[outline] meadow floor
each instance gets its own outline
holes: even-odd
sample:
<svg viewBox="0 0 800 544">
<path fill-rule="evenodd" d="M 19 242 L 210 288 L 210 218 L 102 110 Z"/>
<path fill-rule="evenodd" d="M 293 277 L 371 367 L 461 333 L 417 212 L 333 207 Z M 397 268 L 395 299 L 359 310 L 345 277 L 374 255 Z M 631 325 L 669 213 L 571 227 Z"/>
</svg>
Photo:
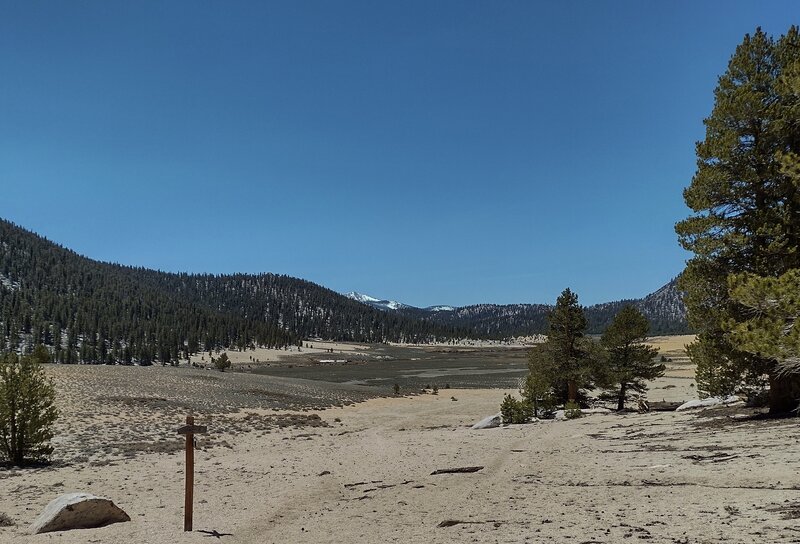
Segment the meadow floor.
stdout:
<svg viewBox="0 0 800 544">
<path fill-rule="evenodd" d="M 37 468 L 0 470 L 0 508 L 17 526 L 0 527 L 0 542 L 121 543 L 208 542 L 204 532 L 183 533 L 183 445 L 175 431 L 189 411 L 211 432 L 199 438 L 196 456 L 195 529 L 231 534 L 220 539 L 228 543 L 342 542 L 540 542 L 601 543 L 631 542 L 698 543 L 800 542 L 797 520 L 800 516 L 800 430 L 796 419 L 756 420 L 739 418 L 751 411 L 737 407 L 693 412 L 599 414 L 572 421 L 552 421 L 482 430 L 470 430 L 471 423 L 496 412 L 506 389 L 454 389 L 400 398 L 381 398 L 356 386 L 283 377 L 165 368 L 76 367 L 54 366 L 48 369 L 56 380 L 62 414 L 53 465 Z M 130 514 L 133 521 L 96 529 L 29 536 L 27 527 L 52 498 L 76 490 L 109 497 Z M 657 400 L 676 398 L 691 391 L 685 369 L 679 363 L 653 393 Z M 475 473 L 432 474 L 436 469 L 483 466 Z"/>
</svg>

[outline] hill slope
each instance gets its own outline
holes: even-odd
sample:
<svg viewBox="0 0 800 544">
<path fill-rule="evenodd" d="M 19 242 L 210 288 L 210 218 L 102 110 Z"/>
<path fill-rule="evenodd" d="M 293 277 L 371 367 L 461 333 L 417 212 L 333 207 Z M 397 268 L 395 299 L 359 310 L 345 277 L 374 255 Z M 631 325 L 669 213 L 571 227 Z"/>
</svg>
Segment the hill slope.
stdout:
<svg viewBox="0 0 800 544">
<path fill-rule="evenodd" d="M 175 274 L 93 261 L 0 218 L 0 348 L 27 349 L 38 342 L 53 346 L 57 360 L 65 362 L 170 362 L 200 349 L 242 347 L 254 344 L 272 347 L 281 347 L 304 338 L 318 337 L 327 339 L 372 342 L 395 341 L 423 341 L 468 335 L 465 331 L 399 314 L 390 314 L 368 307 L 311 282 L 273 274 L 245 275 Z"/>
</svg>

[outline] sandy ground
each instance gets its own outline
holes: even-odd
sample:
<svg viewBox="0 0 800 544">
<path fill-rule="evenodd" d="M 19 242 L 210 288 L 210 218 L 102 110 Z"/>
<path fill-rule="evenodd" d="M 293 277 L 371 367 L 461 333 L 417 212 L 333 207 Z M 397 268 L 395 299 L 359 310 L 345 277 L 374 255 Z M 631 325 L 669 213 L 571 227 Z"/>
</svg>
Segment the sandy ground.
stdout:
<svg viewBox="0 0 800 544">
<path fill-rule="evenodd" d="M 744 407 L 700 412 L 599 415 L 563 422 L 546 422 L 477 431 L 469 430 L 469 424 L 497 411 L 503 390 L 452 390 L 406 398 L 377 398 L 357 404 L 305 412 L 280 410 L 253 402 L 247 388 L 229 391 L 249 375 L 225 375 L 221 384 L 189 369 L 88 368 L 98 372 L 90 381 L 74 367 L 55 371 L 63 414 L 60 424 L 62 454 L 50 468 L 0 470 L 0 510 L 17 522 L 15 527 L 0 528 L 0 542 L 40 543 L 170 543 L 210 541 L 202 532 L 182 532 L 183 458 L 178 437 L 173 433 L 187 409 L 195 412 L 213 433 L 201 439 L 196 457 L 195 529 L 231 533 L 220 540 L 228 543 L 343 542 L 534 542 L 606 543 L 627 542 L 704 543 L 798 542 L 800 510 L 800 432 L 796 420 L 756 421 L 734 419 Z M 96 529 L 28 536 L 27 527 L 53 497 L 74 490 L 108 496 L 131 515 L 132 521 Z M 474 474 L 430 474 L 437 469 L 475 465 L 485 467 Z M 683 378 L 667 378 L 656 388 L 679 383 Z M 677 394 L 678 386 L 652 392 Z M 291 382 L 279 382 L 279 391 L 290 390 Z M 139 438 L 142 444 L 119 448 Z M 266 384 L 257 390 L 272 394 Z"/>
<path fill-rule="evenodd" d="M 685 346 L 693 342 L 697 336 L 693 335 L 675 335 L 673 336 L 658 336 L 648 338 L 646 343 L 660 350 L 659 352 L 667 355 L 680 353 L 685 354 Z"/>
<path fill-rule="evenodd" d="M 486 340 L 464 339 L 452 342 L 421 343 L 415 344 L 401 343 L 390 343 L 390 345 L 397 346 L 436 347 L 459 347 L 482 348 L 511 347 L 518 347 L 531 346 L 546 341 L 546 335 L 532 335 L 530 336 L 523 336 L 515 337 L 509 340 Z"/>
<path fill-rule="evenodd" d="M 299 355 L 318 355 L 322 358 L 338 359 L 354 353 L 369 351 L 369 346 L 364 344 L 318 341 L 309 340 L 304 342 L 303 347 L 290 346 L 286 349 L 272 349 L 260 347 L 241 351 L 235 350 L 223 350 L 234 365 L 244 365 L 256 363 L 274 363 L 288 360 Z M 191 356 L 191 362 L 211 366 L 211 356 L 218 357 L 222 352 L 216 351 L 212 353 L 204 351 Z M 186 360 L 182 360 L 181 364 L 186 364 Z"/>
<path fill-rule="evenodd" d="M 650 401 L 683 401 L 697 398 L 695 379 L 695 367 L 686 355 L 685 346 L 695 340 L 695 335 L 680 335 L 676 336 L 663 336 L 649 338 L 647 343 L 659 350 L 659 354 L 667 359 L 664 363 L 666 367 L 665 376 L 656 380 L 651 384 L 647 396 Z"/>
</svg>

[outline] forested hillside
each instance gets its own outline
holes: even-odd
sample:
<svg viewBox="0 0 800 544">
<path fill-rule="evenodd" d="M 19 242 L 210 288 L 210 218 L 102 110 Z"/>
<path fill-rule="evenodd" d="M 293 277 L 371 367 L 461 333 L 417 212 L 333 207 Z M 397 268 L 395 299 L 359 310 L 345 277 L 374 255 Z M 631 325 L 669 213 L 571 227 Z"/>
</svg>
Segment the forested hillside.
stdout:
<svg viewBox="0 0 800 544">
<path fill-rule="evenodd" d="M 482 338 L 501 339 L 516 336 L 524 336 L 543 333 L 547 330 L 547 315 L 552 307 L 542 304 L 513 304 L 509 305 L 482 304 L 454 308 L 450 310 L 431 312 L 426 312 L 426 319 L 438 323 L 467 328 L 474 331 L 475 335 Z"/>
<path fill-rule="evenodd" d="M 650 323 L 650 333 L 662 335 L 675 334 L 684 334 L 690 331 L 687 321 L 683 297 L 677 286 L 677 280 L 674 279 L 656 291 L 641 299 L 624 300 L 590 306 L 586 308 L 586 315 L 589 322 L 588 332 L 595 334 L 602 333 L 612 321 L 614 317 L 621 308 L 627 304 L 633 305 L 645 315 Z"/>
<path fill-rule="evenodd" d="M 39 342 L 52 347 L 56 360 L 64 362 L 170 362 L 202 349 L 254 346 L 282 347 L 312 337 L 367 342 L 398 341 L 423 341 L 468 336 L 467 332 L 454 327 L 387 313 L 365 306 L 311 282 L 272 274 L 223 276 L 167 273 L 94 261 L 62 247 L 0 218 L 0 344 L 5 348 L 27 350 Z"/>
</svg>

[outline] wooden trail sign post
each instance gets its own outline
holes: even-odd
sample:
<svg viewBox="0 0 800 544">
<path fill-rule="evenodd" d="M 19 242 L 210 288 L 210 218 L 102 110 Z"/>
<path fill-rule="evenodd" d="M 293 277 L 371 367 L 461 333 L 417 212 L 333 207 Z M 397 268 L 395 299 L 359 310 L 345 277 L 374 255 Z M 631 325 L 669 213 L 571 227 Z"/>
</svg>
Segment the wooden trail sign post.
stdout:
<svg viewBox="0 0 800 544">
<path fill-rule="evenodd" d="M 178 429 L 176 433 L 185 435 L 186 443 L 185 466 L 185 472 L 186 476 L 185 483 L 185 502 L 184 531 L 192 531 L 193 503 L 194 467 L 194 434 L 201 434 L 207 432 L 207 427 L 195 425 L 193 416 L 186 416 L 186 425 Z"/>
</svg>

